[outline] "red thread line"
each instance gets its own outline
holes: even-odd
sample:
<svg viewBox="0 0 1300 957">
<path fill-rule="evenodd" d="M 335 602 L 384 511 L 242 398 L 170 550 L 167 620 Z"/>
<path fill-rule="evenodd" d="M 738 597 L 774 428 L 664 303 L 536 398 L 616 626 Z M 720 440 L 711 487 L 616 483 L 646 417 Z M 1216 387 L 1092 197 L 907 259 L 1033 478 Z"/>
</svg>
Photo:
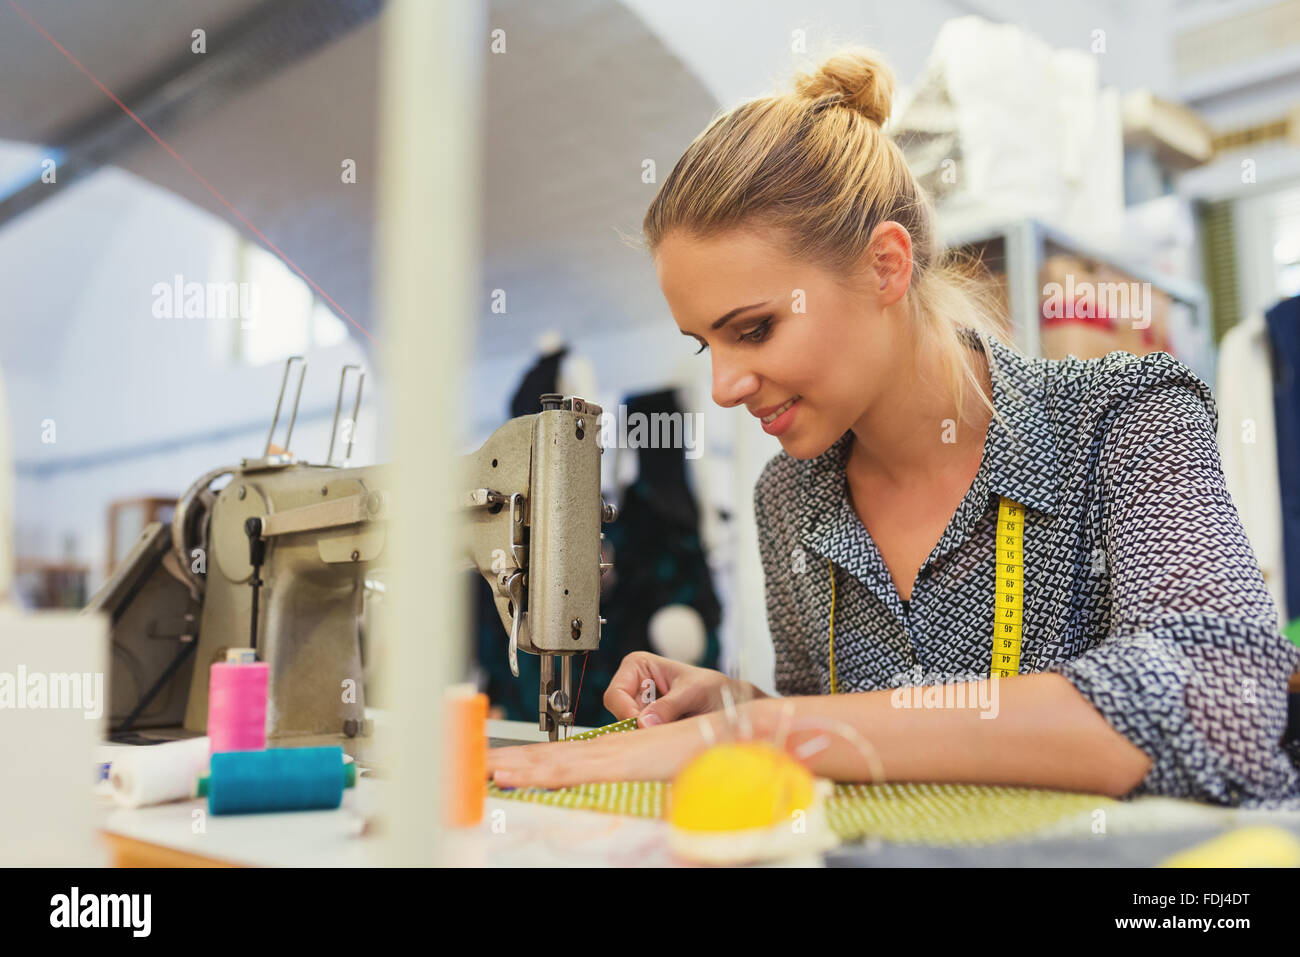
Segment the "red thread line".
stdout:
<svg viewBox="0 0 1300 957">
<path fill-rule="evenodd" d="M 225 207 L 244 224 L 289 267 L 305 281 L 341 315 L 373 343 L 373 337 L 349 313 L 340 306 L 313 280 L 270 240 L 265 235 L 262 231 L 227 200 L 200 174 L 45 30 L 14 0 L 9 0 L 11 7 L 67 59 L 180 164 Z"/>
<path fill-rule="evenodd" d="M 585 669 L 589 652 L 584 654 L 583 666 L 580 675 L 580 679 L 578 691 L 575 699 L 573 713 L 575 722 L 577 720 L 578 708 L 578 702 L 580 701 L 580 697 L 583 677 L 585 676 Z"/>
</svg>

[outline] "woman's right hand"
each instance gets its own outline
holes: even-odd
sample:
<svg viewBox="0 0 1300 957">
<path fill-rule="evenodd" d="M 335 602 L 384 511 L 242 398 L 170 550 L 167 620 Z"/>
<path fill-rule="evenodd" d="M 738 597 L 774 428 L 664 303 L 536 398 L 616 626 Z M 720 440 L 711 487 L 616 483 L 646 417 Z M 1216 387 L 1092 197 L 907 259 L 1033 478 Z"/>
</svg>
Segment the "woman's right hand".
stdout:
<svg viewBox="0 0 1300 957">
<path fill-rule="evenodd" d="M 624 658 L 604 695 L 603 704 L 619 721 L 637 716 L 639 727 L 646 727 L 716 710 L 722 706 L 722 688 L 730 686 L 738 702 L 763 695 L 747 683 L 733 681 L 721 672 L 687 664 L 647 652 L 634 652 Z"/>
</svg>

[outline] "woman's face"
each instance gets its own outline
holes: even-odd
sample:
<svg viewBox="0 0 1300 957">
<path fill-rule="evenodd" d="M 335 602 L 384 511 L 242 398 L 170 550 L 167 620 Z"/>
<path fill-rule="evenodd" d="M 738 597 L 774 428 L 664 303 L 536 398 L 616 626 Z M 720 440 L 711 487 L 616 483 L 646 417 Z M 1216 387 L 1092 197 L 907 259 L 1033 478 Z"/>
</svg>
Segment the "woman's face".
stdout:
<svg viewBox="0 0 1300 957">
<path fill-rule="evenodd" d="M 895 340 L 896 323 L 884 321 L 881 280 L 872 269 L 861 274 L 862 293 L 853 293 L 819 268 L 791 261 L 755 232 L 745 230 L 701 240 L 678 230 L 665 236 L 654 255 L 660 285 L 680 331 L 708 349 L 712 365 L 712 396 L 722 407 L 744 406 L 752 413 L 766 415 L 796 400 L 783 415 L 768 424 L 756 417 L 754 425 L 776 436 L 787 453 L 802 460 L 820 455 L 868 412 L 894 366 L 899 345 Z"/>
</svg>

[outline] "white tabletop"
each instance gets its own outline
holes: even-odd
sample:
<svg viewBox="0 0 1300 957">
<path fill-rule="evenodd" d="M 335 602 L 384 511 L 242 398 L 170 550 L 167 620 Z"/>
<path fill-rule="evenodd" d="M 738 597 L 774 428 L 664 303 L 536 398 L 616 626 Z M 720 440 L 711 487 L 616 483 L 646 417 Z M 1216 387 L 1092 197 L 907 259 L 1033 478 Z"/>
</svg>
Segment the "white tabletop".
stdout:
<svg viewBox="0 0 1300 957">
<path fill-rule="evenodd" d="M 237 815 L 209 815 L 206 800 L 194 799 L 135 809 L 117 807 L 102 784 L 97 788 L 96 821 L 100 831 L 215 860 L 254 866 L 382 866 L 382 846 L 373 832 L 389 781 L 363 770 L 354 788 L 345 789 L 341 807 L 336 810 Z M 491 796 L 485 800 L 483 819 L 477 826 L 446 832 L 445 860 L 436 863 L 481 867 L 516 866 L 655 867 L 680 863 L 669 853 L 665 821 L 541 805 Z M 1248 812 L 1168 799 L 1146 799 L 1114 810 L 1110 816 L 1111 829 L 1117 836 L 1155 834 L 1173 829 L 1267 823 L 1300 828 L 1300 813 Z M 487 721 L 487 735 L 493 740 L 526 742 L 547 740 L 533 722 Z M 810 859 L 781 861 L 783 865 L 821 864 L 820 855 Z M 114 750 L 131 746 L 103 745 L 101 760 L 109 760 Z M 923 854 L 899 850 L 904 860 L 923 858 Z M 1014 863 L 1021 853 L 1009 847 L 1007 863 Z M 1188 842 L 1202 840 L 1188 830 Z"/>
<path fill-rule="evenodd" d="M 381 864 L 379 841 L 367 835 L 367 825 L 379 810 L 387 782 L 362 773 L 355 787 L 345 791 L 341 807 L 336 810 L 236 815 L 210 815 L 204 798 L 133 809 L 118 807 L 101 786 L 96 807 L 99 828 L 112 834 L 216 860 L 259 866 L 367 866 Z M 486 798 L 483 821 L 476 827 L 447 832 L 447 863 L 474 866 L 664 866 L 672 863 L 663 821 L 552 807 L 499 798 Z M 548 740 L 533 722 L 488 720 L 488 738 L 526 742 Z M 110 760 L 113 752 L 129 745 L 103 745 L 103 760 Z"/>
</svg>

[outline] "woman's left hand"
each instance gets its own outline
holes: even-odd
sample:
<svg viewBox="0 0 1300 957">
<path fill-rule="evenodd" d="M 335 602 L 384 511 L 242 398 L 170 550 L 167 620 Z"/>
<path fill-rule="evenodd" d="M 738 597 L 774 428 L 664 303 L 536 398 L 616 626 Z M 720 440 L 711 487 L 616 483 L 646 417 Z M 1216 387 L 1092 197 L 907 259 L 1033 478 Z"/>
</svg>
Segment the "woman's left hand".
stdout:
<svg viewBox="0 0 1300 957">
<path fill-rule="evenodd" d="M 584 783 L 611 781 L 668 780 L 694 756 L 709 746 L 710 742 L 728 737 L 723 730 L 725 720 L 719 712 L 714 712 L 639 730 L 603 735 L 589 740 L 543 743 L 512 747 L 489 749 L 487 763 L 488 774 L 498 786 L 511 788 L 530 787 L 555 788 Z M 753 707 L 764 702 L 755 701 L 737 707 L 743 716 L 752 720 Z"/>
</svg>

